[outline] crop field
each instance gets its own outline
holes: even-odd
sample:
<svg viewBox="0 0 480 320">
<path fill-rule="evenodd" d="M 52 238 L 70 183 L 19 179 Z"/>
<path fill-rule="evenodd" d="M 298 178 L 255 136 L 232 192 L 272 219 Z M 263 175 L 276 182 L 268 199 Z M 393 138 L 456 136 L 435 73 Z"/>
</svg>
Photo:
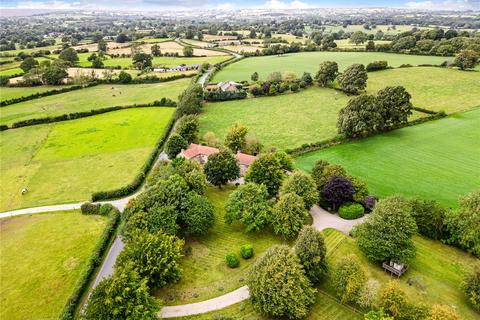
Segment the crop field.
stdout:
<svg viewBox="0 0 480 320">
<path fill-rule="evenodd" d="M 371 92 L 375 92 L 389 85 L 403 85 L 412 96 L 412 102 L 415 106 L 437 111 L 444 111 L 448 113 L 463 111 L 471 109 L 480 105 L 480 72 L 466 71 L 462 71 L 453 69 L 426 67 L 417 67 L 413 68 L 401 68 L 368 73 L 367 91 Z"/>
<path fill-rule="evenodd" d="M 85 118 L 52 124 L 32 126 L 0 132 L 0 160 L 2 164 L 0 178 L 0 211 L 43 205 L 83 201 L 88 200 L 92 192 L 117 188 L 131 182 L 138 172 L 163 132 L 175 109 L 165 107 L 155 108 L 147 108 L 122 110 Z M 21 191 L 25 186 L 30 192 L 21 196 Z"/>
<path fill-rule="evenodd" d="M 374 61 L 383 60 L 387 60 L 390 66 L 397 67 L 403 64 L 419 65 L 422 64 L 440 64 L 445 61 L 451 61 L 452 57 L 426 56 L 421 56 L 398 54 L 371 52 L 303 52 L 299 53 L 286 54 L 281 56 L 273 56 L 250 57 L 229 65 L 216 74 L 213 80 L 214 82 L 234 80 L 235 81 L 250 80 L 251 75 L 254 71 L 258 72 L 260 79 L 265 79 L 271 72 L 292 72 L 299 76 L 305 72 L 309 72 L 314 75 L 318 69 L 318 65 L 324 61 L 336 61 L 339 65 L 340 71 L 351 64 L 358 63 L 367 64 Z"/>
<path fill-rule="evenodd" d="M 190 82 L 188 78 L 179 80 L 161 83 L 149 84 L 121 85 L 100 85 L 83 89 L 22 102 L 1 108 L 0 113 L 0 124 L 9 124 L 22 120 L 58 115 L 75 112 L 86 111 L 105 107 L 149 103 L 164 97 L 176 100 L 178 96 Z"/>
<path fill-rule="evenodd" d="M 78 211 L 67 211 L 4 219 L 0 221 L 0 254 L 2 258 L 0 262 L 0 293 L 1 299 L 0 318 L 12 320 L 29 319 L 57 319 L 68 298 L 73 291 L 80 276 L 86 267 L 89 258 L 105 226 L 106 218 L 101 216 L 83 215 Z"/>
<path fill-rule="evenodd" d="M 416 258 L 410 263 L 408 271 L 400 279 L 400 286 L 412 301 L 423 302 L 429 304 L 444 304 L 453 306 L 464 320 L 471 320 L 478 319 L 478 315 L 467 302 L 459 286 L 463 278 L 464 273 L 480 263 L 475 257 L 458 249 L 433 240 L 418 236 L 413 237 L 417 251 Z M 375 279 L 384 285 L 390 280 L 394 279 L 379 266 L 370 262 L 358 248 L 353 238 L 348 237 L 333 229 L 328 229 L 322 232 L 326 235 L 327 244 L 330 237 L 339 237 L 343 238 L 334 251 L 328 253 L 330 266 L 334 266 L 337 261 L 344 256 L 352 253 L 358 256 L 364 268 L 367 277 Z M 331 274 L 327 274 L 326 283 L 322 285 L 322 289 L 332 294 L 335 293 L 331 287 Z M 411 285 L 407 284 L 409 280 L 417 280 Z"/>
<path fill-rule="evenodd" d="M 303 155 L 296 160 L 296 165 L 301 169 L 310 170 L 317 159 L 323 158 L 335 163 L 343 165 L 350 174 L 366 179 L 371 192 L 376 195 L 382 197 L 394 194 L 401 194 L 407 196 L 416 196 L 426 199 L 435 199 L 447 206 L 456 206 L 458 197 L 474 190 L 480 185 L 480 162 L 480 147 L 478 140 L 480 133 L 480 108 L 468 112 L 456 114 L 443 119 L 397 130 L 369 138 L 332 147 Z"/>
<path fill-rule="evenodd" d="M 163 298 L 166 304 L 173 305 L 201 301 L 222 295 L 243 286 L 247 271 L 264 251 L 275 244 L 282 243 L 281 239 L 268 230 L 245 234 L 243 226 L 235 223 L 231 225 L 226 224 L 224 220 L 224 207 L 229 195 L 234 187 L 228 187 L 221 189 L 210 187 L 207 192 L 208 197 L 215 207 L 215 225 L 206 236 L 187 240 L 186 245 L 192 247 L 192 253 L 182 259 L 181 266 L 183 270 L 182 278 L 178 283 L 158 291 L 157 295 Z M 241 259 L 239 267 L 234 269 L 228 268 L 225 262 L 225 255 L 230 252 L 239 252 L 242 244 L 253 244 L 255 252 L 255 256 L 249 260 Z"/>
</svg>

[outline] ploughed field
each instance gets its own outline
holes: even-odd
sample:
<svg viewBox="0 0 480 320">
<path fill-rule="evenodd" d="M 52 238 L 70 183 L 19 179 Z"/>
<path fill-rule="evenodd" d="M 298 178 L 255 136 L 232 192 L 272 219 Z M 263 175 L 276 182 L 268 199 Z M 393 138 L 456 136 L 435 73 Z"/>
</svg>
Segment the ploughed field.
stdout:
<svg viewBox="0 0 480 320">
<path fill-rule="evenodd" d="M 374 61 L 383 60 L 387 61 L 390 66 L 394 67 L 398 67 L 403 64 L 410 64 L 414 66 L 425 64 L 440 64 L 445 61 L 451 61 L 453 57 L 427 56 L 422 56 L 399 54 L 372 52 L 302 52 L 286 54 L 280 56 L 276 55 L 255 57 L 250 57 L 229 65 L 224 68 L 214 76 L 213 81 L 216 82 L 233 80 L 235 81 L 250 80 L 251 75 L 255 70 L 259 75 L 259 79 L 265 80 L 268 75 L 273 72 L 280 72 L 284 73 L 291 72 L 300 77 L 304 72 L 309 72 L 313 75 L 317 72 L 319 64 L 324 61 L 337 61 L 340 71 L 348 66 L 355 63 L 367 64 Z"/>
<path fill-rule="evenodd" d="M 416 196 L 426 199 L 435 199 L 447 206 L 455 206 L 459 196 L 466 194 L 476 189 L 480 184 L 480 144 L 478 143 L 480 135 L 480 108 L 463 113 L 457 113 L 446 118 L 392 131 L 365 139 L 355 141 L 306 154 L 296 159 L 296 165 L 301 169 L 310 170 L 318 159 L 323 158 L 333 163 L 342 164 L 350 174 L 366 179 L 372 193 L 381 197 L 394 194 L 401 194 L 407 196 Z"/>
<path fill-rule="evenodd" d="M 118 188 L 130 183 L 139 172 L 156 143 L 162 134 L 175 109 L 167 107 L 150 107 L 145 108 L 122 110 L 74 120 L 8 130 L 0 133 L 0 161 L 2 165 L 0 171 L 0 211 L 52 204 L 86 201 L 90 198 L 92 192 L 108 190 Z M 21 191 L 25 187 L 29 189 L 28 193 L 22 196 Z"/>
</svg>

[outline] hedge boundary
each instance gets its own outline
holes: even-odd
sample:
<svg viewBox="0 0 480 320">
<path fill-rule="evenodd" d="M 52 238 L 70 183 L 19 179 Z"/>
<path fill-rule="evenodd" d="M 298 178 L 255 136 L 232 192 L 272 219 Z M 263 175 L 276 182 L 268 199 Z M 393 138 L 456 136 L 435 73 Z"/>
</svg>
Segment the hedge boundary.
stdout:
<svg viewBox="0 0 480 320">
<path fill-rule="evenodd" d="M 65 114 L 57 116 L 51 117 L 35 118 L 19 121 L 14 123 L 10 126 L 6 125 L 0 125 L 0 131 L 2 131 L 30 126 L 58 122 L 67 121 L 81 118 L 88 117 L 110 112 L 121 110 L 137 108 L 160 107 L 176 107 L 176 102 L 168 98 L 163 97 L 162 99 L 154 101 L 155 102 L 144 104 L 137 104 L 121 106 L 116 106 L 108 107 L 87 111 Z"/>
<path fill-rule="evenodd" d="M 94 202 L 119 198 L 130 195 L 140 188 L 144 181 L 148 173 L 155 164 L 158 156 L 170 133 L 174 126 L 176 118 L 172 117 L 165 129 L 162 135 L 157 142 L 142 168 L 139 174 L 135 177 L 133 181 L 127 185 L 116 189 L 104 191 L 94 192 L 91 197 L 92 202 Z"/>
<path fill-rule="evenodd" d="M 99 240 L 98 241 L 93 252 L 90 256 L 86 270 L 82 273 L 78 281 L 74 290 L 68 299 L 59 317 L 62 320 L 72 320 L 84 294 L 86 293 L 97 268 L 101 265 L 104 255 L 108 248 L 115 233 L 120 220 L 120 212 L 114 206 L 110 212 L 110 217 Z"/>
</svg>

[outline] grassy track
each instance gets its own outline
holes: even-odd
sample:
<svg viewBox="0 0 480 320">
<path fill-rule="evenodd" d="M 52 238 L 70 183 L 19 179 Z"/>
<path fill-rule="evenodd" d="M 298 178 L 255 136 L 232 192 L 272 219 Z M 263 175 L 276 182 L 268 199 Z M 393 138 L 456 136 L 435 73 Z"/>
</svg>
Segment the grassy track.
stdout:
<svg viewBox="0 0 480 320">
<path fill-rule="evenodd" d="M 42 85 L 44 86 L 30 87 L 5 87 L 1 88 L 0 93 L 0 101 L 2 101 L 21 97 L 26 96 L 37 93 L 41 93 L 46 91 L 50 91 L 56 89 L 60 89 L 68 87 L 69 86 L 56 86 Z"/>
<path fill-rule="evenodd" d="M 41 125 L 0 132 L 0 163 L 2 163 L 0 174 L 0 211 L 51 204 L 73 202 L 88 200 L 92 192 L 117 188 L 130 182 L 138 173 L 173 113 L 175 108 L 157 108 L 129 109 L 55 124 Z M 26 186 L 30 192 L 22 196 L 20 192 Z"/>
<path fill-rule="evenodd" d="M 412 96 L 412 101 L 415 106 L 437 111 L 443 110 L 448 113 L 468 110 L 473 107 L 480 106 L 480 72 L 466 71 L 461 71 L 452 69 L 425 67 L 418 67 L 414 68 L 401 68 L 369 73 L 369 77 L 367 85 L 367 91 L 374 93 L 388 85 L 403 85 Z"/>
<path fill-rule="evenodd" d="M 245 80 L 250 80 L 251 74 L 255 71 L 259 72 L 260 79 L 264 79 L 272 72 L 278 71 L 283 73 L 288 72 L 293 72 L 299 76 L 305 72 L 309 72 L 315 74 L 320 63 L 328 60 L 337 62 L 341 70 L 350 65 L 356 63 L 360 63 L 367 64 L 373 61 L 380 60 L 387 60 L 390 66 L 397 67 L 403 64 L 410 64 L 414 65 L 425 64 L 439 64 L 446 60 L 450 61 L 453 59 L 448 57 L 428 56 L 421 56 L 398 54 L 363 52 L 300 52 L 302 53 L 289 54 L 278 56 L 267 56 L 247 58 L 235 63 L 229 65 L 223 69 L 214 76 L 214 81 L 223 81 L 234 80 L 238 81 Z"/>
<path fill-rule="evenodd" d="M 296 162 L 297 166 L 305 170 L 310 170 L 317 159 L 324 158 L 344 166 L 350 174 L 364 178 L 368 181 L 371 192 L 382 197 L 396 193 L 408 196 L 418 196 L 422 198 L 439 200 L 444 205 L 455 206 L 458 197 L 475 189 L 480 185 L 480 162 L 480 146 L 478 142 L 480 134 L 480 108 L 464 113 L 456 114 L 447 118 L 393 131 L 388 133 L 306 154 L 298 158 Z"/>
<path fill-rule="evenodd" d="M 1 299 L 0 318 L 12 320 L 29 319 L 57 319 L 66 301 L 72 292 L 79 277 L 85 268 L 89 257 L 105 225 L 106 218 L 99 216 L 86 216 L 77 211 L 41 214 L 0 220 L 0 257 L 0 295 Z"/>
<path fill-rule="evenodd" d="M 243 286 L 247 271 L 261 254 L 272 245 L 282 242 L 279 237 L 268 231 L 246 234 L 243 227 L 238 224 L 229 225 L 224 222 L 224 206 L 229 194 L 234 190 L 230 187 L 220 190 L 216 188 L 208 188 L 207 196 L 215 206 L 216 220 L 214 227 L 210 230 L 207 236 L 195 239 L 189 239 L 185 245 L 192 247 L 192 254 L 183 258 L 181 265 L 183 271 L 182 278 L 179 283 L 159 291 L 158 296 L 162 297 L 170 305 L 181 304 L 201 301 L 219 296 Z M 239 268 L 231 269 L 226 266 L 225 255 L 230 252 L 239 253 L 242 244 L 250 244 L 254 246 L 255 254 L 254 258 L 247 260 L 241 259 Z"/>
<path fill-rule="evenodd" d="M 129 85 L 100 85 L 88 88 L 41 98 L 20 103 L 1 108 L 0 113 L 0 124 L 11 124 L 17 121 L 35 118 L 59 115 L 72 112 L 87 111 L 104 107 L 146 103 L 166 97 L 175 100 L 188 84 L 190 80 L 188 78 L 169 82 L 151 84 Z"/>
<path fill-rule="evenodd" d="M 429 304 L 446 304 L 456 307 L 462 319 L 469 320 L 478 319 L 479 314 L 474 311 L 467 303 L 465 296 L 461 292 L 460 285 L 465 271 L 480 263 L 478 259 L 460 250 L 426 238 L 415 236 L 414 240 L 417 250 L 417 256 L 411 263 L 407 272 L 400 279 L 400 286 L 407 292 L 407 296 L 414 301 Z M 344 241 L 329 255 L 329 264 L 333 267 L 337 261 L 347 254 L 355 253 L 360 259 L 368 277 L 373 278 L 384 284 L 393 278 L 379 266 L 372 263 L 359 251 L 354 239 L 346 236 L 335 230 L 325 230 L 329 232 L 325 239 L 328 245 L 330 237 L 343 237 Z M 331 279 L 328 275 L 322 289 L 332 294 L 334 293 L 331 287 Z M 418 284 L 408 285 L 408 279 L 415 279 L 425 285 L 424 291 Z"/>
</svg>

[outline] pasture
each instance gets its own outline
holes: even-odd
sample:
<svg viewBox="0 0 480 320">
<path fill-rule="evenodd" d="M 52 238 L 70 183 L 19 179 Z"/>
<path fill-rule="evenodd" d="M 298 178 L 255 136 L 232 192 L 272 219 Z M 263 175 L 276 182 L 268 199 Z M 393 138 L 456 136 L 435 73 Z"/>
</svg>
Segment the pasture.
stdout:
<svg viewBox="0 0 480 320">
<path fill-rule="evenodd" d="M 2 87 L 0 91 L 0 101 L 8 100 L 10 99 L 22 97 L 32 95 L 30 94 L 40 93 L 57 89 L 61 89 L 69 86 L 59 86 L 41 85 L 43 86 L 29 87 Z"/>
<path fill-rule="evenodd" d="M 157 141 L 162 134 L 175 109 L 163 107 L 122 110 L 85 118 L 51 124 L 33 126 L 0 132 L 0 160 L 2 164 L 0 178 L 0 211 L 51 204 L 76 202 L 89 200 L 92 192 L 117 188 L 130 183 L 137 174 Z M 30 191 L 22 196 L 21 191 L 25 186 Z"/>
<path fill-rule="evenodd" d="M 0 318 L 12 320 L 29 319 L 57 319 L 68 298 L 73 291 L 80 276 L 87 266 L 87 262 L 106 224 L 106 217 L 82 215 L 79 211 L 67 211 L 26 216 L 4 219 L 0 221 L 0 257 L 0 280 L 1 284 L 0 291 L 1 301 Z"/>
<path fill-rule="evenodd" d="M 3 107 L 0 111 L 0 124 L 11 124 L 18 121 L 43 117 L 60 115 L 68 113 L 84 111 L 106 107 L 146 103 L 149 103 L 164 97 L 176 100 L 178 96 L 188 85 L 190 79 L 183 79 L 174 81 L 150 84 L 120 85 L 99 85 L 87 88 L 40 98 L 19 103 Z"/>
<path fill-rule="evenodd" d="M 292 72 L 299 76 L 305 72 L 309 72 L 313 75 L 317 72 L 319 64 L 324 61 L 336 61 L 339 65 L 340 71 L 352 64 L 357 63 L 367 64 L 374 61 L 385 60 L 393 67 L 397 67 L 403 64 L 419 65 L 422 64 L 440 64 L 445 61 L 451 61 L 453 57 L 425 56 L 421 56 L 373 52 L 299 52 L 279 56 L 275 55 L 270 56 L 250 57 L 229 65 L 217 73 L 213 79 L 214 82 L 227 81 L 231 80 L 235 81 L 250 80 L 251 75 L 254 71 L 258 72 L 260 80 L 265 80 L 268 75 L 273 72 Z"/>
<path fill-rule="evenodd" d="M 417 67 L 413 68 L 400 68 L 368 73 L 367 91 L 373 93 L 387 86 L 395 86 L 400 85 L 405 87 L 412 96 L 412 102 L 415 106 L 437 111 L 444 111 L 448 113 L 463 111 L 471 109 L 480 105 L 480 72 L 466 71 L 462 71 L 453 69 L 426 67 Z"/>
<path fill-rule="evenodd" d="M 424 199 L 434 199 L 446 206 L 456 206 L 458 197 L 477 189 L 480 184 L 480 162 L 480 146 L 478 142 L 480 131 L 478 124 L 480 120 L 480 108 L 468 112 L 456 114 L 443 119 L 429 122 L 423 124 L 396 130 L 369 138 L 355 141 L 306 154 L 296 159 L 296 166 L 304 170 L 310 170 L 318 159 L 323 158 L 333 163 L 342 164 L 350 174 L 364 178 L 368 183 L 370 192 L 380 197 L 396 194 L 401 194 L 407 196 L 417 196 Z"/>
<path fill-rule="evenodd" d="M 347 49 L 364 49 L 366 45 L 367 42 L 357 45 L 355 43 L 351 43 L 349 39 L 341 39 L 339 40 L 335 40 L 335 44 L 336 43 L 338 48 Z M 378 40 L 374 40 L 375 45 L 384 44 L 390 43 L 392 41 Z"/>
<path fill-rule="evenodd" d="M 153 57 L 152 61 L 153 67 L 172 67 L 177 66 L 181 64 L 191 65 L 192 64 L 198 64 L 209 63 L 213 65 L 221 62 L 226 60 L 232 56 L 223 54 L 223 55 L 204 57 Z M 104 60 L 104 67 L 115 67 L 119 66 L 124 69 L 127 68 L 132 68 L 132 58 L 111 58 Z M 92 64 L 90 63 L 85 66 L 89 66 Z"/>
</svg>

